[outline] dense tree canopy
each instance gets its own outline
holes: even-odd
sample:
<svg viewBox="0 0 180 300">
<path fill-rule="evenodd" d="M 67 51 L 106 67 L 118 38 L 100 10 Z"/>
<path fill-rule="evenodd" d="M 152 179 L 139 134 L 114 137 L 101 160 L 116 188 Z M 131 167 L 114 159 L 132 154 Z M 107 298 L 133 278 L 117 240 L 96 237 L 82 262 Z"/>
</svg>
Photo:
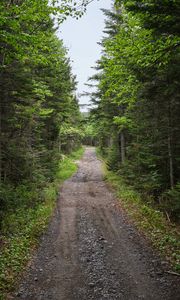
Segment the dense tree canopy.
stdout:
<svg viewBox="0 0 180 300">
<path fill-rule="evenodd" d="M 179 155 L 180 144 L 178 138 L 180 131 L 180 102 L 179 85 L 180 69 L 179 64 L 180 60 L 179 13 L 179 1 L 150 1 L 116 1 L 116 5 L 112 12 L 104 10 L 106 20 L 105 36 L 102 41 L 103 54 L 97 64 L 98 73 L 90 79 L 97 83 L 97 91 L 92 94 L 92 100 L 96 107 L 90 112 L 97 125 L 97 134 L 102 151 L 107 155 L 109 167 L 121 173 L 128 182 L 144 194 L 152 195 L 159 205 L 175 214 L 179 211 L 180 164 Z"/>
<path fill-rule="evenodd" d="M 76 83 L 75 78 L 72 74 L 67 52 L 63 45 L 62 41 L 56 37 L 53 18 L 59 23 L 69 14 L 80 16 L 85 8 L 87 2 L 73 2 L 69 4 L 68 1 L 55 1 L 50 2 L 38 0 L 14 0 L 10 1 L 1 1 L 0 6 L 1 13 L 0 26 L 0 84 L 1 88 L 0 99 L 1 106 L 0 115 L 1 144 L 0 167 L 1 191 L 1 208 L 3 212 L 9 206 L 8 195 L 8 185 L 11 190 L 21 185 L 26 186 L 30 183 L 40 187 L 47 181 L 52 181 L 62 152 L 66 153 L 75 148 L 79 144 L 81 132 L 79 128 L 79 124 L 80 114 L 77 100 L 75 94 Z"/>
</svg>

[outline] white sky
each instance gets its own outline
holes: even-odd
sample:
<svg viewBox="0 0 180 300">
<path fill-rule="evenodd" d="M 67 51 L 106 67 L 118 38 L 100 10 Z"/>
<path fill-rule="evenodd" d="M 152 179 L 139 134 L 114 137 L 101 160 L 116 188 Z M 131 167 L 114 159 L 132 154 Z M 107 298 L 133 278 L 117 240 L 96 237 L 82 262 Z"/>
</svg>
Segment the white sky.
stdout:
<svg viewBox="0 0 180 300">
<path fill-rule="evenodd" d="M 88 77 L 95 73 L 95 70 L 90 67 L 95 66 L 95 62 L 100 58 L 101 51 L 101 47 L 97 44 L 101 39 L 103 35 L 104 23 L 104 16 L 100 8 L 110 9 L 112 1 L 110 0 L 95 0 L 88 5 L 87 12 L 83 17 L 78 20 L 70 18 L 62 24 L 58 32 L 58 37 L 64 41 L 64 45 L 69 49 L 69 56 L 71 60 L 71 64 L 73 69 L 73 74 L 77 76 L 78 85 L 77 90 L 77 94 L 85 92 L 83 91 L 88 91 L 88 87 L 83 85 L 87 82 Z M 80 100 L 80 104 L 84 104 L 88 103 L 88 97 L 83 97 L 78 100 Z M 86 110 L 85 108 L 82 110 Z"/>
</svg>

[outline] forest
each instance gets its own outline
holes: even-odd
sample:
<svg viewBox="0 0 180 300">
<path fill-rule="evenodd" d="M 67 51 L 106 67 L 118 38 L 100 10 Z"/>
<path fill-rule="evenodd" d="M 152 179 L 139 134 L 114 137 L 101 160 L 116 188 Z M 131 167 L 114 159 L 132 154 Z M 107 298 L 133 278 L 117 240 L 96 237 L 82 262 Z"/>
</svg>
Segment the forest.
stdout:
<svg viewBox="0 0 180 300">
<path fill-rule="evenodd" d="M 1 2 L 0 6 L 1 12 L 1 51 L 0 55 L 1 89 L 0 99 L 1 103 L 0 117 L 1 121 L 1 146 L 0 167 L 1 189 L 1 204 L 0 215 L 2 220 L 4 213 L 15 209 L 22 205 L 31 206 L 42 200 L 42 191 L 48 182 L 52 182 L 62 153 L 70 152 L 78 147 L 81 135 L 80 126 L 80 113 L 77 99 L 75 95 L 76 83 L 75 77 L 72 73 L 67 51 L 56 35 L 56 29 L 51 14 L 53 14 L 57 23 L 60 9 L 56 6 L 48 6 L 48 1 L 22 1 L 13 1 Z M 67 4 L 59 18 L 63 19 L 70 9 Z"/>
<path fill-rule="evenodd" d="M 92 137 L 98 145 L 101 153 L 106 159 L 109 169 L 118 173 L 128 184 L 141 193 L 143 199 L 167 213 L 170 218 L 178 220 L 180 209 L 180 101 L 180 87 L 179 83 L 180 73 L 180 43 L 179 28 L 180 20 L 179 16 L 180 6 L 179 1 L 117 1 L 112 11 L 103 10 L 106 17 L 106 24 L 103 37 L 101 41 L 102 55 L 95 66 L 96 72 L 89 80 L 89 84 L 92 88 L 91 98 L 94 106 L 91 111 L 90 124 Z"/>
<path fill-rule="evenodd" d="M 82 153 L 82 143 L 97 146 L 97 152 L 106 162 L 108 169 L 113 172 L 129 186 L 140 194 L 144 203 L 163 212 L 170 222 L 179 222 L 180 204 L 180 53 L 180 2 L 176 0 L 145 0 L 141 1 L 119 0 L 114 1 L 111 10 L 102 9 L 106 20 L 101 44 L 102 54 L 94 67 L 94 75 L 89 78 L 87 85 L 93 89 L 90 95 L 92 107 L 86 117 L 80 112 L 79 101 L 76 95 L 76 77 L 72 72 L 68 51 L 56 34 L 57 28 L 70 16 L 78 19 L 84 14 L 90 1 L 9 0 L 0 2 L 0 137 L 0 247 L 5 248 L 3 258 L 0 262 L 2 272 L 0 276 L 1 284 L 0 289 L 8 289 L 22 265 L 28 260 L 29 254 L 27 247 L 32 248 L 48 222 L 54 208 L 59 191 L 59 182 L 64 179 L 64 170 L 70 169 L 69 177 L 75 170 L 69 157 L 79 157 Z M 11 265 L 11 271 L 6 267 Z"/>
</svg>

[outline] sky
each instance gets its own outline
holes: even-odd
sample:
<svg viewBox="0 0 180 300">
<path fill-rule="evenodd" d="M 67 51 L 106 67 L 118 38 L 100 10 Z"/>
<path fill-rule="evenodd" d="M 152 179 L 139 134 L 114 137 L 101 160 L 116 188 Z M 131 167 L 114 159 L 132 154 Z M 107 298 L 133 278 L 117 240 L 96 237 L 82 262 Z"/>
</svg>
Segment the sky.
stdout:
<svg viewBox="0 0 180 300">
<path fill-rule="evenodd" d="M 71 62 L 73 74 L 77 76 L 76 77 L 78 82 L 77 90 L 77 94 L 81 94 L 86 91 L 86 92 L 90 91 L 88 87 L 84 85 L 89 77 L 96 72 L 92 67 L 95 66 L 96 62 L 100 57 L 101 53 L 101 47 L 96 43 L 101 41 L 103 35 L 104 23 L 105 18 L 100 8 L 110 9 L 112 1 L 110 0 L 95 0 L 88 5 L 87 12 L 83 17 L 78 20 L 70 18 L 63 23 L 58 31 L 58 37 L 64 41 L 64 45 L 70 50 L 68 52 Z M 89 97 L 80 97 L 79 100 L 80 104 L 89 104 Z M 80 110 L 86 111 L 88 107 L 84 107 Z"/>
</svg>

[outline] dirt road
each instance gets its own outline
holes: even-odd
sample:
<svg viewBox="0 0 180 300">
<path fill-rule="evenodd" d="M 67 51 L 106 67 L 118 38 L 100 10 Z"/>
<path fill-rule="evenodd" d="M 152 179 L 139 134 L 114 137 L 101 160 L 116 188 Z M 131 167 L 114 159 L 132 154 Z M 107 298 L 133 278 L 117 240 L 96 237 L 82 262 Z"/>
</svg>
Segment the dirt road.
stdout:
<svg viewBox="0 0 180 300">
<path fill-rule="evenodd" d="M 180 290 L 177 285 L 179 278 L 165 273 L 167 266 L 165 262 L 161 262 L 159 258 L 155 256 L 145 240 L 127 220 L 120 207 L 117 201 L 102 179 L 101 162 L 97 160 L 94 148 L 87 148 L 84 157 L 79 163 L 79 170 L 73 177 L 64 183 L 54 216 L 47 232 L 42 239 L 41 245 L 24 278 L 14 299 L 53 300 L 71 300 L 106 299 L 111 300 L 115 299 L 130 300 L 142 299 L 151 300 L 175 300 L 180 299 Z"/>
</svg>

